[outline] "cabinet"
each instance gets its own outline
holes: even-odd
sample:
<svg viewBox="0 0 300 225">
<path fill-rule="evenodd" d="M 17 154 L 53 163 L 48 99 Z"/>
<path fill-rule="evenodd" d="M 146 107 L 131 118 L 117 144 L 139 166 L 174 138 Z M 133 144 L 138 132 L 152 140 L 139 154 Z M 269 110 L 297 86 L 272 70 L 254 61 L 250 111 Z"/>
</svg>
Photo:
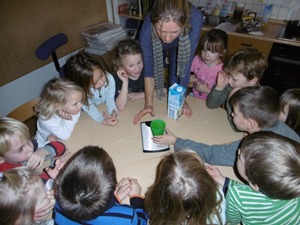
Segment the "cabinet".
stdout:
<svg viewBox="0 0 300 225">
<path fill-rule="evenodd" d="M 245 48 L 255 48 L 263 54 L 266 60 L 267 60 L 272 47 L 273 43 L 269 41 L 262 40 L 250 38 L 237 36 L 229 34 L 228 37 L 228 54 L 230 55 L 240 49 Z"/>
</svg>

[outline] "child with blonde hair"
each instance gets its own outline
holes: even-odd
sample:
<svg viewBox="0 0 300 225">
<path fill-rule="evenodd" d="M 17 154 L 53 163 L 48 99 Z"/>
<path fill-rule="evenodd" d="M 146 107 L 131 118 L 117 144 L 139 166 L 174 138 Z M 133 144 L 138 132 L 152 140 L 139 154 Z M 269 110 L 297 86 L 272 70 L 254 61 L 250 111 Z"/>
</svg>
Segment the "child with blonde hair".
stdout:
<svg viewBox="0 0 300 225">
<path fill-rule="evenodd" d="M 145 208 L 149 215 L 149 222 L 151 225 L 170 224 L 187 224 L 191 225 L 202 224 L 225 224 L 225 199 L 218 185 L 206 170 L 205 165 L 201 158 L 193 151 L 183 150 L 185 151 L 176 152 L 165 156 L 159 163 L 156 170 L 156 175 L 154 184 L 150 186 L 145 195 Z"/>
<path fill-rule="evenodd" d="M 31 225 L 35 224 L 46 225 L 54 224 L 53 220 L 49 219 L 55 202 L 53 195 L 53 191 L 46 191 L 43 183 L 40 177 L 34 171 L 29 168 L 25 167 L 19 167 L 0 173 L 0 218 L 1 224 L 10 225 Z M 47 213 L 43 218 L 36 218 L 36 212 L 41 208 L 46 207 L 50 209 Z M 50 200 L 46 196 L 52 196 Z"/>
<path fill-rule="evenodd" d="M 213 85 L 216 84 L 217 73 L 223 70 L 223 63 L 221 59 L 225 57 L 227 46 L 228 38 L 227 33 L 223 31 L 218 29 L 212 29 L 206 33 L 201 43 L 200 48 L 200 52 L 194 58 L 192 63 L 191 70 L 195 75 L 190 77 L 190 81 L 193 85 L 192 89 L 193 93 L 192 95 L 195 97 L 206 100 L 207 96 L 210 92 Z"/>
<path fill-rule="evenodd" d="M 23 123 L 17 120 L 7 117 L 2 117 L 0 120 L 0 173 L 10 169 L 18 167 L 25 166 L 25 165 L 30 168 L 36 170 L 40 169 L 43 165 L 44 161 L 51 159 L 50 167 L 54 165 L 54 160 L 58 157 L 65 156 L 66 148 L 64 144 L 57 141 L 53 141 L 48 143 L 40 148 L 39 148 L 36 140 L 30 138 L 29 128 Z M 49 177 L 47 173 L 41 171 L 40 175 L 42 179 L 46 181 Z"/>
<path fill-rule="evenodd" d="M 115 49 L 113 63 L 115 72 L 118 76 L 114 76 L 116 84 L 116 91 L 115 96 L 116 100 L 116 104 L 119 110 L 123 110 L 127 104 L 127 100 L 139 99 L 144 97 L 144 82 L 143 69 L 144 67 L 142 54 L 142 50 L 138 42 L 132 39 L 128 39 L 119 42 Z"/>
<path fill-rule="evenodd" d="M 287 90 L 281 95 L 280 100 L 280 109 L 281 111 L 280 116 L 280 120 L 284 122 L 288 125 L 300 136 L 300 88 L 292 88 L 294 89 L 289 89 Z"/>
<path fill-rule="evenodd" d="M 103 68 L 99 61 L 94 58 L 86 53 L 80 52 L 75 55 L 71 56 L 67 61 L 66 66 L 66 77 L 78 84 L 83 89 L 85 94 L 83 99 L 83 103 L 82 109 L 95 121 L 107 126 L 115 126 L 118 122 L 118 111 L 114 97 L 116 89 L 114 79 L 112 75 L 103 69 Z M 97 106 L 101 104 L 106 104 L 107 111 L 102 113 L 98 110 Z"/>
<path fill-rule="evenodd" d="M 75 83 L 67 79 L 61 78 L 57 78 L 49 81 L 44 90 L 42 94 L 40 102 L 35 106 L 35 110 L 38 114 L 37 126 L 37 130 L 35 139 L 37 140 L 39 146 L 45 145 L 48 141 L 65 140 L 69 139 L 78 120 L 81 112 L 82 102 L 84 95 L 83 89 Z"/>
</svg>

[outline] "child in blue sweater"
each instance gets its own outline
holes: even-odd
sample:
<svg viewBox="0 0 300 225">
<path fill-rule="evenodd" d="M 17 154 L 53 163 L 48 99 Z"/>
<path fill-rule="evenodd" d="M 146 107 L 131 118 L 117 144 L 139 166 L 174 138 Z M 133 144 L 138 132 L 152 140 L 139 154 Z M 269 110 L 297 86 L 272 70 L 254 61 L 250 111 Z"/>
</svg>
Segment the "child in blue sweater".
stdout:
<svg viewBox="0 0 300 225">
<path fill-rule="evenodd" d="M 128 178 L 123 178 L 118 184 L 116 178 L 116 170 L 114 165 L 112 159 L 105 150 L 96 146 L 86 146 L 73 155 L 68 161 L 58 175 L 56 181 L 55 179 L 57 191 L 56 195 L 57 199 L 57 203 L 55 209 L 55 222 L 59 225 L 94 224 L 127 225 L 147 225 L 146 213 L 143 208 L 143 199 L 141 196 L 141 188 L 136 179 Z M 130 197 L 130 205 L 125 205 L 120 202 L 128 196 Z"/>
</svg>

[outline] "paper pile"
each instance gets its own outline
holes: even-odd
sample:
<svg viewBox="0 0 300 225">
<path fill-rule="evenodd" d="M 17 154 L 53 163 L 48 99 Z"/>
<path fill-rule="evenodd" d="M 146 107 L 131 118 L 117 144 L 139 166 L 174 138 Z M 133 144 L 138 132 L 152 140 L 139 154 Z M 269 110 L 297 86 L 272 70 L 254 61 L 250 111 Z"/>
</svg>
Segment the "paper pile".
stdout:
<svg viewBox="0 0 300 225">
<path fill-rule="evenodd" d="M 107 22 L 105 22 L 86 29 L 82 31 L 81 30 L 81 34 L 85 39 L 88 43 L 88 47 L 85 48 L 86 52 L 93 54 L 101 55 L 108 51 L 111 51 L 118 43 L 120 41 L 128 38 L 128 37 L 125 31 L 122 27 L 121 25 Z"/>
</svg>

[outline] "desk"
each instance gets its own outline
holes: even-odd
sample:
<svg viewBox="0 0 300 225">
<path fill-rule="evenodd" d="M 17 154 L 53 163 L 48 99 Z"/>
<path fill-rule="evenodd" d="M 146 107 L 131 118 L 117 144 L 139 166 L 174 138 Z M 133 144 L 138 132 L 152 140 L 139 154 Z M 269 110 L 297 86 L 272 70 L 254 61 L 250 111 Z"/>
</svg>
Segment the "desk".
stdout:
<svg viewBox="0 0 300 225">
<path fill-rule="evenodd" d="M 148 187 L 154 182 L 156 167 L 162 156 L 169 152 L 143 153 L 142 148 L 141 132 L 139 124 L 135 125 L 132 122 L 135 114 L 141 110 L 144 105 L 144 99 L 139 100 L 129 101 L 124 111 L 119 112 L 119 123 L 114 127 L 100 125 L 92 120 L 86 113 L 82 112 L 79 121 L 74 130 L 70 139 L 64 142 L 72 153 L 87 145 L 97 145 L 104 148 L 110 155 L 113 159 L 117 172 L 117 176 L 118 180 L 127 176 L 138 179 L 142 189 L 143 195 Z M 192 109 L 193 113 L 192 117 L 188 118 L 184 116 L 180 117 L 177 121 L 167 117 L 167 96 L 160 100 L 154 99 L 155 118 L 159 118 L 165 120 L 168 128 L 178 137 L 186 138 L 209 144 L 218 144 L 231 142 L 242 138 L 242 133 L 237 133 L 233 132 L 227 119 L 226 111 L 220 108 L 216 109 L 208 109 L 204 101 L 187 96 L 187 101 Z M 231 167 L 219 167 L 224 175 L 237 180 Z M 155 119 L 149 114 L 142 118 L 142 121 L 147 121 Z M 174 151 L 173 146 L 170 146 L 170 151 Z M 104 109 L 100 104 L 100 108 L 103 112 Z"/>
</svg>

